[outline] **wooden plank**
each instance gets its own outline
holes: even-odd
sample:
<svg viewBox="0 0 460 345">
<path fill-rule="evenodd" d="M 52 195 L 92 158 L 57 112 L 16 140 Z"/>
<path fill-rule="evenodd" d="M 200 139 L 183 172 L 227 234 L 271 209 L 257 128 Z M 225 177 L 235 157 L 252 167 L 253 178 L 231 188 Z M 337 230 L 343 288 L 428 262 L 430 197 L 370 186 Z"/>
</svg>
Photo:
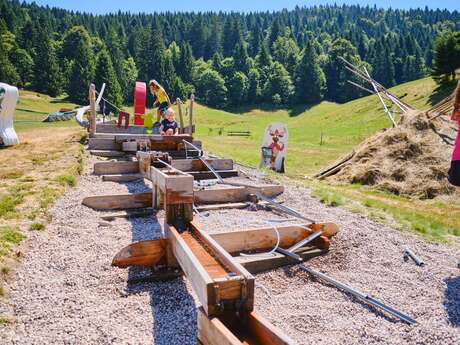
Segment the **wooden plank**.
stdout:
<svg viewBox="0 0 460 345">
<path fill-rule="evenodd" d="M 216 179 L 216 176 L 210 171 L 189 171 L 188 173 L 193 176 L 195 180 L 197 180 Z M 234 177 L 238 176 L 238 171 L 236 170 L 222 170 L 218 172 L 221 177 L 224 178 Z"/>
<path fill-rule="evenodd" d="M 185 172 L 192 171 L 204 171 L 208 170 L 204 163 L 199 159 L 180 159 L 176 160 L 173 160 L 171 164 L 174 168 Z M 216 171 L 223 170 L 233 170 L 234 164 L 233 159 L 206 159 L 207 163 L 211 165 Z"/>
<path fill-rule="evenodd" d="M 133 243 L 120 250 L 115 256 L 112 261 L 112 265 L 120 268 L 124 268 L 132 266 L 143 266 L 152 267 L 160 262 L 166 256 L 166 245 L 164 240 L 160 239 L 161 240 L 149 240 Z"/>
<path fill-rule="evenodd" d="M 210 204 L 221 203 L 242 202 L 247 201 L 250 194 L 253 194 L 258 192 L 261 193 L 267 197 L 274 197 L 284 192 L 284 187 L 280 185 L 263 185 L 265 186 L 243 187 L 238 187 L 224 188 L 204 190 L 195 191 L 194 194 L 195 204 Z"/>
<path fill-rule="evenodd" d="M 242 345 L 241 341 L 237 337 L 216 317 L 208 317 L 202 307 L 198 307 L 197 312 L 198 338 L 203 345 Z"/>
<path fill-rule="evenodd" d="M 273 256 L 265 257 L 261 256 L 249 257 L 238 256 L 234 257 L 237 261 L 251 273 L 254 274 L 270 270 L 288 265 L 295 264 L 292 259 L 283 255 L 278 253 L 274 253 Z M 317 248 L 311 248 L 303 250 L 296 253 L 305 261 L 318 256 L 323 255 L 328 251 Z"/>
<path fill-rule="evenodd" d="M 98 162 L 94 164 L 94 174 L 98 175 L 123 174 L 128 174 L 139 173 L 139 162 L 135 161 L 120 161 L 116 162 Z"/>
<path fill-rule="evenodd" d="M 132 209 L 150 207 L 152 204 L 152 195 L 151 191 L 146 193 L 129 194 L 111 195 L 93 196 L 87 197 L 83 199 L 82 204 L 88 207 L 92 208 L 96 210 L 109 210 Z"/>
<path fill-rule="evenodd" d="M 247 327 L 251 334 L 253 338 L 261 344 L 268 345 L 295 345 L 296 343 L 279 329 L 266 320 L 265 318 L 255 311 L 254 311 L 249 314 L 247 319 L 248 323 Z"/>
<path fill-rule="evenodd" d="M 244 279 L 245 283 L 244 285 L 236 284 L 232 287 L 236 290 L 236 295 L 244 302 L 245 310 L 250 311 L 254 309 L 254 276 L 250 273 L 241 265 L 208 234 L 200 229 L 196 223 L 192 221 L 190 225 L 196 236 L 211 250 L 213 254 L 219 261 L 225 265 L 227 269 Z M 219 294 L 222 299 L 227 299 L 236 298 L 227 286 L 227 290 L 226 291 L 222 285 L 219 290 Z"/>
<path fill-rule="evenodd" d="M 106 157 L 110 158 L 115 157 L 123 157 L 127 155 L 128 154 L 122 151 L 101 150 L 90 150 L 90 154 L 95 156 L 102 157 Z"/>
<path fill-rule="evenodd" d="M 125 210 L 116 212 L 112 212 L 105 214 L 101 215 L 100 218 L 107 221 L 112 221 L 116 219 L 117 218 L 127 218 L 125 219 L 140 217 L 144 217 L 153 216 L 155 212 L 154 208 L 148 207 L 146 208 L 129 210 Z"/>
<path fill-rule="evenodd" d="M 112 139 L 91 138 L 89 138 L 88 143 L 88 149 L 91 150 L 104 150 L 117 151 L 121 151 L 121 144 L 117 143 Z"/>
<path fill-rule="evenodd" d="M 103 124 L 97 124 L 96 133 L 96 137 L 98 137 L 98 134 L 106 134 L 104 133 L 112 134 L 122 134 L 126 133 L 135 134 L 145 134 L 145 126 L 131 125 L 127 128 L 123 126 L 119 128 L 117 124 L 105 123 Z"/>
<path fill-rule="evenodd" d="M 102 178 L 103 181 L 118 182 L 130 182 L 140 180 L 144 178 L 145 177 L 141 174 L 113 174 L 109 175 L 103 175 Z"/>
<path fill-rule="evenodd" d="M 152 142 L 161 142 L 180 143 L 184 140 L 191 142 L 193 139 L 191 135 L 186 134 L 182 134 L 171 136 L 164 136 L 156 134 L 133 134 L 128 133 L 124 134 L 115 134 L 115 142 L 120 143 L 124 141 L 137 140 L 149 140 Z M 111 136 L 111 134 L 107 134 L 107 138 Z M 104 135 L 101 136 L 104 137 Z"/>
<path fill-rule="evenodd" d="M 240 231 L 212 234 L 211 237 L 223 248 L 230 253 L 235 253 L 259 250 L 266 250 L 271 249 L 277 244 L 277 236 L 274 228 L 257 228 Z M 297 225 L 287 226 L 281 226 L 277 227 L 280 237 L 280 241 L 279 246 L 283 248 L 287 248 L 298 242 L 308 236 L 315 231 L 320 230 L 320 225 L 316 224 L 302 224 L 302 226 L 311 227 L 314 229 L 308 230 Z M 311 242 L 316 245 L 321 245 L 325 240 L 323 236 L 319 236 L 315 241 Z M 327 234 L 331 236 L 334 234 Z"/>
<path fill-rule="evenodd" d="M 182 237 L 175 228 L 167 224 L 166 223 L 164 229 L 166 238 L 168 239 L 172 253 L 189 280 L 193 287 L 198 299 L 202 305 L 206 315 L 214 315 L 216 312 L 216 297 L 214 294 L 214 282 Z"/>
<path fill-rule="evenodd" d="M 251 202 L 238 202 L 236 203 L 215 204 L 207 205 L 202 205 L 196 206 L 196 208 L 199 212 L 203 212 L 216 210 L 227 209 L 243 209 L 250 206 Z M 264 201 L 261 201 L 257 204 L 261 206 L 266 206 L 270 204 Z"/>
</svg>

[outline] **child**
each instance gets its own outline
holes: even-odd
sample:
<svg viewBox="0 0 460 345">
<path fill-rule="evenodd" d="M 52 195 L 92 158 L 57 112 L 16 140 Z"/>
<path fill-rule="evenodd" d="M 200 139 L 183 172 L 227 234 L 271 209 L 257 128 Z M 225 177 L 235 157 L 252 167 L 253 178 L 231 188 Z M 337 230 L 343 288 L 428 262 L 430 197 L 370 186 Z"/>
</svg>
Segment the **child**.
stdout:
<svg viewBox="0 0 460 345">
<path fill-rule="evenodd" d="M 451 162 L 451 167 L 448 173 L 448 180 L 453 186 L 460 187 L 460 79 L 457 86 L 455 91 L 454 100 L 454 109 L 453 113 L 451 117 L 452 120 L 458 123 L 458 130 Z M 457 189 L 460 191 L 460 189 L 458 188 Z"/>
<path fill-rule="evenodd" d="M 162 86 L 155 80 L 151 80 L 149 83 L 150 91 L 151 93 L 154 97 L 155 101 L 155 105 L 158 109 L 157 110 L 157 123 L 161 121 L 160 120 L 165 111 L 171 106 L 171 103 L 168 95 Z"/>
<path fill-rule="evenodd" d="M 169 107 L 166 111 L 165 115 L 165 119 L 161 121 L 161 127 L 160 125 L 161 135 L 163 135 L 170 136 L 179 134 L 178 133 L 178 126 L 176 121 L 175 120 L 175 114 L 173 109 Z"/>
</svg>

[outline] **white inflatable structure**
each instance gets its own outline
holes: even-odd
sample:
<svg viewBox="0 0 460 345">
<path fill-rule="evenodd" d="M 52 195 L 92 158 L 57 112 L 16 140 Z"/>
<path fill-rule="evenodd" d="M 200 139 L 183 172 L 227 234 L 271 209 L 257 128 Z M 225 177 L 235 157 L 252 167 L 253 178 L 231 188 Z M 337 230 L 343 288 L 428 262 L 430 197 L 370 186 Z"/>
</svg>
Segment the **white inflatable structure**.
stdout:
<svg viewBox="0 0 460 345">
<path fill-rule="evenodd" d="M 17 88 L 4 83 L 0 83 L 0 145 L 9 146 L 15 145 L 19 144 L 19 139 L 14 129 L 13 124 L 13 117 L 19 95 Z"/>
</svg>

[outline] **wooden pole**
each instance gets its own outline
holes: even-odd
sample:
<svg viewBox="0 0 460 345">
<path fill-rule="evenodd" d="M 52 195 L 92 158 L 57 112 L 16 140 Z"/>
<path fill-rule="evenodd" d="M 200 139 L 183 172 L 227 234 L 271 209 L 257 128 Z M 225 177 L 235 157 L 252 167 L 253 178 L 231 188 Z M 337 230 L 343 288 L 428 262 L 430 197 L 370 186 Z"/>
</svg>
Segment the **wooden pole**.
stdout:
<svg viewBox="0 0 460 345">
<path fill-rule="evenodd" d="M 90 137 L 94 137 L 94 136 L 96 132 L 96 100 L 95 85 L 91 84 L 89 88 L 89 92 L 90 112 L 90 125 L 89 129 Z"/>
<path fill-rule="evenodd" d="M 177 98 L 176 102 L 178 106 L 179 117 L 180 123 L 180 134 L 184 134 L 184 125 L 182 109 L 182 103 L 180 99 L 181 98 Z"/>
<path fill-rule="evenodd" d="M 192 135 L 193 133 L 193 109 L 194 99 L 194 95 L 192 94 L 190 98 L 190 102 L 189 119 L 189 134 Z"/>
</svg>

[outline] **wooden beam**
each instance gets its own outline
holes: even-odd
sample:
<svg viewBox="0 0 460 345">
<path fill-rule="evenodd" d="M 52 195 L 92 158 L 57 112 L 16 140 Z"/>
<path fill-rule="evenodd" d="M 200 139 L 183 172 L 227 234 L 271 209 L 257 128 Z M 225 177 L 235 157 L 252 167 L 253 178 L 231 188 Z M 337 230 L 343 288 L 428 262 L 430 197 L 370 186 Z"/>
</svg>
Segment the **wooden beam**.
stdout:
<svg viewBox="0 0 460 345">
<path fill-rule="evenodd" d="M 203 212 L 216 210 L 227 209 L 243 209 L 250 206 L 251 202 L 238 202 L 236 203 L 215 204 L 207 205 L 202 205 L 196 206 L 196 208 L 199 212 Z M 264 201 L 262 201 L 257 204 L 258 205 L 263 206 L 267 206 L 270 204 Z"/>
<path fill-rule="evenodd" d="M 203 306 L 204 311 L 208 315 L 212 315 L 217 312 L 216 305 L 216 297 L 214 294 L 214 282 L 208 273 L 182 237 L 174 227 L 165 224 L 164 230 L 166 238 L 169 242 L 172 253 L 189 280 L 193 287 L 198 299 Z"/>
<path fill-rule="evenodd" d="M 193 176 L 195 180 L 199 180 L 216 179 L 216 177 L 213 172 L 209 171 L 190 171 L 187 173 Z M 236 170 L 222 170 L 218 172 L 221 177 L 224 178 L 234 177 L 238 176 L 238 171 Z"/>
<path fill-rule="evenodd" d="M 145 208 L 128 210 L 124 210 L 116 212 L 112 212 L 105 214 L 101 215 L 100 218 L 107 221 L 112 221 L 116 219 L 117 218 L 123 218 L 130 219 L 128 218 L 146 217 L 151 216 L 155 214 L 155 210 L 150 207 Z"/>
<path fill-rule="evenodd" d="M 132 209 L 150 207 L 152 204 L 152 192 L 145 192 L 147 193 L 127 194 L 113 195 L 93 196 L 87 197 L 83 199 L 82 204 L 88 207 L 92 208 L 96 210 L 109 210 Z"/>
<path fill-rule="evenodd" d="M 192 171 L 204 171 L 208 170 L 204 163 L 199 159 L 178 159 L 172 161 L 171 165 L 175 168 L 185 172 Z M 234 161 L 231 159 L 206 159 L 207 163 L 211 165 L 211 167 L 218 171 L 221 170 L 233 170 L 234 166 Z"/>
<path fill-rule="evenodd" d="M 120 268 L 124 268 L 132 266 L 141 266 L 152 267 L 160 262 L 166 256 L 166 245 L 164 240 L 160 239 L 161 240 L 150 240 L 133 243 L 125 247 L 116 254 L 112 261 L 112 265 Z"/>
<path fill-rule="evenodd" d="M 188 134 L 182 134 L 171 136 L 166 136 L 155 134 L 132 134 L 126 133 L 128 134 L 107 134 L 106 136 L 107 138 L 114 137 L 115 142 L 120 143 L 124 141 L 137 140 L 149 140 L 152 142 L 163 142 L 178 143 L 182 143 L 184 139 L 186 141 L 192 142 L 193 140 L 192 136 Z"/>
<path fill-rule="evenodd" d="M 235 256 L 234 259 L 238 262 L 250 272 L 254 274 L 297 263 L 290 258 L 278 253 L 275 253 L 271 256 L 255 256 L 251 257 L 239 256 Z M 326 254 L 328 251 L 323 249 L 315 248 L 310 247 L 310 248 L 299 251 L 295 253 L 298 255 L 305 261 L 318 256 Z"/>
<path fill-rule="evenodd" d="M 110 158 L 115 157 L 123 157 L 128 155 L 128 154 L 122 151 L 101 150 L 100 150 L 90 150 L 90 154 L 99 157 L 106 157 Z"/>
<path fill-rule="evenodd" d="M 120 182 L 118 183 L 125 182 L 131 182 L 140 180 L 144 178 L 145 177 L 141 174 L 113 174 L 109 175 L 103 175 L 102 178 L 103 181 L 116 182 Z"/>
<path fill-rule="evenodd" d="M 284 187 L 280 185 L 263 185 L 265 186 L 243 187 L 235 187 L 214 189 L 195 191 L 194 194 L 195 204 L 210 204 L 221 203 L 242 202 L 247 201 L 250 194 L 261 193 L 267 197 L 274 197 L 284 192 Z"/>
<path fill-rule="evenodd" d="M 277 236 L 274 228 L 258 228 L 238 231 L 212 234 L 211 237 L 223 247 L 227 252 L 239 254 L 241 252 L 246 252 L 271 249 L 277 244 Z M 320 224 L 309 224 L 301 225 L 311 229 L 310 231 L 297 225 L 287 226 L 281 226 L 277 227 L 280 237 L 280 241 L 279 246 L 283 248 L 288 248 L 313 233 L 322 229 L 336 226 L 331 223 L 324 223 Z M 333 236 L 337 232 L 332 229 L 324 235 L 310 243 L 320 247 L 328 247 L 327 238 Z"/>
<path fill-rule="evenodd" d="M 139 161 L 119 161 L 117 162 L 98 162 L 94 164 L 94 174 L 98 175 L 121 174 L 128 174 L 139 173 Z"/>
<path fill-rule="evenodd" d="M 198 237 L 203 244 L 212 251 L 213 255 L 228 269 L 234 274 L 243 277 L 245 282 L 242 286 L 238 284 L 233 287 L 237 290 L 235 296 L 240 297 L 240 303 L 242 302 L 246 311 L 252 311 L 254 306 L 254 277 L 226 251 L 208 234 L 200 229 L 196 223 L 192 221 L 190 225 L 194 235 Z M 222 296 L 223 299 L 228 299 L 228 296 Z M 225 293 L 229 294 L 228 289 Z M 220 292 L 221 296 L 222 292 Z"/>
<path fill-rule="evenodd" d="M 239 314 L 233 313 L 216 317 L 210 317 L 205 314 L 203 308 L 199 307 L 197 312 L 198 332 L 198 340 L 204 345 L 293 345 L 297 344 L 293 340 L 255 311 Z"/>
<path fill-rule="evenodd" d="M 199 307 L 197 311 L 198 339 L 204 345 L 242 345 L 241 341 L 216 317 L 208 317 L 202 307 Z"/>
<path fill-rule="evenodd" d="M 117 151 L 121 151 L 121 144 L 116 142 L 112 139 L 93 138 L 89 138 L 88 143 L 88 149 L 93 150 L 102 150 Z"/>
</svg>

